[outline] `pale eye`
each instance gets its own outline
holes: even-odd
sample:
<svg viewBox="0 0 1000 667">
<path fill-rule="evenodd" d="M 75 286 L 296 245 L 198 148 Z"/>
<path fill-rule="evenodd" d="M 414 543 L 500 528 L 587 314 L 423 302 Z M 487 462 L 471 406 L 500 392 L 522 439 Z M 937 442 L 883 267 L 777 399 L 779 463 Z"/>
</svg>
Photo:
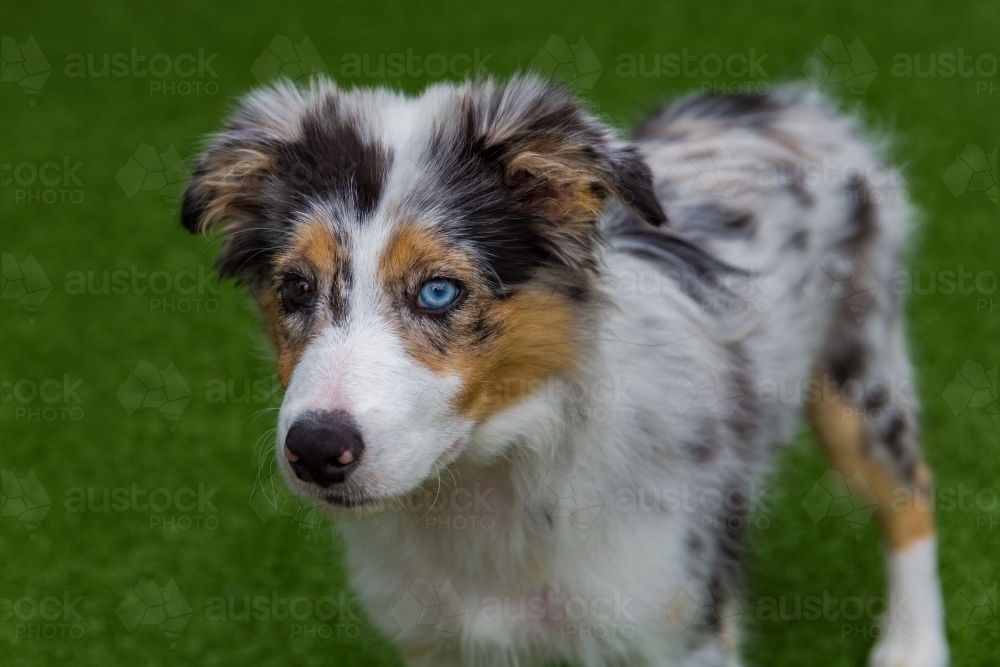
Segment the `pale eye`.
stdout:
<svg viewBox="0 0 1000 667">
<path fill-rule="evenodd" d="M 458 285 L 449 279 L 436 278 L 425 283 L 418 292 L 417 307 L 431 311 L 440 311 L 454 304 L 458 297 L 460 292 Z"/>
</svg>

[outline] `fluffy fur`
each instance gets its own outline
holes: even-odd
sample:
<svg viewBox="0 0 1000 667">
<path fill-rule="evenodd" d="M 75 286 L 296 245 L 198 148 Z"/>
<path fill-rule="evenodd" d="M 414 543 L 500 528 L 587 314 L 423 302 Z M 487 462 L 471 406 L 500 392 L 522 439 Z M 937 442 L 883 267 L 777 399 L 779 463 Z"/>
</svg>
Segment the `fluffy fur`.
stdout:
<svg viewBox="0 0 1000 667">
<path fill-rule="evenodd" d="M 901 182 L 850 123 L 813 94 L 794 88 L 763 96 L 694 96 L 649 117 L 624 141 L 557 86 L 530 77 L 433 86 L 416 98 L 384 90 L 341 90 L 323 79 L 304 90 L 282 83 L 249 95 L 202 157 L 184 199 L 182 222 L 193 232 L 226 222 L 219 272 L 247 284 L 261 306 L 286 391 L 278 422 L 277 456 L 292 490 L 353 520 L 342 522 L 352 583 L 372 620 L 396 642 L 409 665 L 533 665 L 562 660 L 585 666 L 735 665 L 740 608 L 742 533 L 777 452 L 796 432 L 805 404 L 834 405 L 852 434 L 829 442 L 856 439 L 872 485 L 926 489 L 899 304 L 889 288 L 912 218 Z M 922 529 L 889 541 L 894 554 L 919 546 L 903 568 L 921 580 L 911 633 L 889 633 L 872 658 L 877 665 L 941 666 L 946 660 L 930 533 Z M 364 450 L 343 482 L 323 488 L 297 476 L 286 463 L 285 438 L 293 424 L 319 412 L 349 414 L 364 440 Z M 462 299 L 447 313 L 431 317 L 413 306 L 420 284 L 441 276 L 461 285 Z M 289 305 L 287 283 L 304 280 L 316 297 L 306 309 Z"/>
</svg>

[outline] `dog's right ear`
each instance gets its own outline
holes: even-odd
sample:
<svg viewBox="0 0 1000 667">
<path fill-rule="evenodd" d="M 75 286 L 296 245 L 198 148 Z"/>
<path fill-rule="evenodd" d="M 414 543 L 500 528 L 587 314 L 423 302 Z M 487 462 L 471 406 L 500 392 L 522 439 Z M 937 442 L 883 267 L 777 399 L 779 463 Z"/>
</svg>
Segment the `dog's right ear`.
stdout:
<svg viewBox="0 0 1000 667">
<path fill-rule="evenodd" d="M 282 82 L 250 94 L 241 101 L 224 130 L 212 139 L 195 167 L 183 196 L 180 216 L 182 225 L 192 233 L 203 233 L 222 221 L 224 238 L 216 263 L 221 278 L 235 278 L 242 283 L 252 283 L 261 273 L 270 252 L 279 247 L 285 231 L 278 222 L 268 218 L 267 197 L 278 177 L 276 164 L 283 146 L 297 140 L 300 134 L 302 117 L 312 101 L 325 99 L 335 93 L 335 85 L 326 80 L 318 80 L 305 92 L 289 82 Z"/>
<path fill-rule="evenodd" d="M 231 225 L 239 226 L 240 216 L 255 199 L 255 193 L 272 171 L 272 160 L 264 146 L 245 142 L 235 138 L 223 137 L 208 148 L 192 172 L 191 178 L 184 193 L 181 210 L 181 223 L 192 233 L 203 233 L 214 224 L 228 219 Z"/>
<path fill-rule="evenodd" d="M 182 225 L 192 233 L 205 233 L 217 223 L 224 222 L 222 244 L 215 262 L 220 278 L 235 278 L 238 283 L 252 285 L 262 276 L 269 257 L 267 250 L 274 247 L 280 231 L 266 216 L 266 186 L 274 171 L 274 162 L 267 144 L 227 132 L 210 145 L 195 167 L 183 196 L 180 215 Z"/>
</svg>

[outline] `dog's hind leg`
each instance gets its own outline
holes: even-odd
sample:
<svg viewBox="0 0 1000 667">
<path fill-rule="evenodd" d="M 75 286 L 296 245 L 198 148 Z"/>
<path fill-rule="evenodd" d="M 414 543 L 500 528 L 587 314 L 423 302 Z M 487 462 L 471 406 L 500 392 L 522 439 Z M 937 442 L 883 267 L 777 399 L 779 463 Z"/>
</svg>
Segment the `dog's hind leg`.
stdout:
<svg viewBox="0 0 1000 667">
<path fill-rule="evenodd" d="M 889 591 L 886 617 L 882 622 L 882 635 L 869 657 L 871 667 L 941 667 L 949 663 L 943 624 L 943 607 L 937 572 L 935 531 L 930 502 L 930 472 L 919 452 L 917 404 L 912 395 L 911 373 L 899 316 L 889 290 L 883 286 L 861 318 L 844 303 L 814 379 L 814 383 L 806 399 L 814 429 L 833 469 L 845 479 L 852 491 L 874 507 L 884 540 Z"/>
</svg>

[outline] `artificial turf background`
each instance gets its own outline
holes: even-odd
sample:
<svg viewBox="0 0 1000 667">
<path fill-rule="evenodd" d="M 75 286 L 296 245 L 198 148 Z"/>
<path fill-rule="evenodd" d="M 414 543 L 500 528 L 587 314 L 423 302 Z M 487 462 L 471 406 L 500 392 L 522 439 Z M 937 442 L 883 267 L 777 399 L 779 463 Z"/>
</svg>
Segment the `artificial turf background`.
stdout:
<svg viewBox="0 0 1000 667">
<path fill-rule="evenodd" d="M 996 405 L 996 367 L 1000 353 L 1000 293 L 996 292 L 1000 234 L 996 195 L 1000 77 L 996 73 L 1000 11 L 995 2 L 820 3 L 612 3 L 608 2 L 435 4 L 413 9 L 396 2 L 343 5 L 316 3 L 265 9 L 252 3 L 4 3 L 0 10 L 4 65 L 0 94 L 0 249 L 3 254 L 0 434 L 4 503 L 0 526 L 0 665 L 251 664 L 400 665 L 393 651 L 351 606 L 335 539 L 288 503 L 277 513 L 259 496 L 262 447 L 279 401 L 252 311 L 232 286 L 198 282 L 198 272 L 210 274 L 214 247 L 177 226 L 175 197 L 202 136 L 218 126 L 233 97 L 279 70 L 281 35 L 303 49 L 281 58 L 331 73 L 344 84 L 389 85 L 416 92 L 435 76 L 377 70 L 379 54 L 467 56 L 487 70 L 502 76 L 528 64 L 544 46 L 558 56 L 560 36 L 577 48 L 570 68 L 556 69 L 555 59 L 537 61 L 556 77 L 579 75 L 573 85 L 616 124 L 625 128 L 655 104 L 702 86 L 758 89 L 800 76 L 820 45 L 834 60 L 839 39 L 856 78 L 825 83 L 848 106 L 859 104 L 872 126 L 893 133 L 892 159 L 907 169 L 914 201 L 928 214 L 909 265 L 925 289 L 909 298 L 910 336 L 925 413 L 925 447 L 939 488 L 966 500 L 939 510 L 941 580 L 949 610 L 949 636 L 956 665 L 998 665 L 996 580 L 1000 579 L 1000 510 L 995 506 L 1000 470 Z M 743 619 L 749 665 L 861 665 L 872 642 L 872 617 L 769 620 L 765 606 L 785 596 L 787 617 L 806 596 L 869 601 L 883 592 L 877 530 L 871 521 L 829 516 L 814 523 L 802 505 L 827 468 L 805 434 L 784 456 L 750 540 L 752 588 Z M 235 619 L 211 598 L 234 598 L 238 617 L 247 597 L 315 600 L 328 594 L 337 605 L 303 619 Z M 657 53 L 695 56 L 687 75 L 661 69 L 659 76 L 624 76 L 629 56 L 643 54 L 647 75 Z M 713 75 L 716 60 L 753 51 L 758 69 Z M 949 73 L 943 54 L 971 56 L 969 77 Z M 946 289 L 948 272 L 970 274 L 971 293 Z M 924 75 L 933 56 L 939 60 L 933 76 L 906 75 L 902 65 L 917 58 Z M 167 60 L 181 68 L 164 76 L 138 75 L 150 63 L 163 75 Z M 111 61 L 109 76 L 99 77 L 106 53 Z M 148 58 L 132 71 L 131 53 Z M 436 72 L 444 59 L 424 61 Z"/>
</svg>

